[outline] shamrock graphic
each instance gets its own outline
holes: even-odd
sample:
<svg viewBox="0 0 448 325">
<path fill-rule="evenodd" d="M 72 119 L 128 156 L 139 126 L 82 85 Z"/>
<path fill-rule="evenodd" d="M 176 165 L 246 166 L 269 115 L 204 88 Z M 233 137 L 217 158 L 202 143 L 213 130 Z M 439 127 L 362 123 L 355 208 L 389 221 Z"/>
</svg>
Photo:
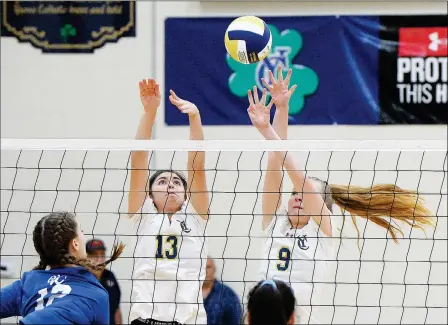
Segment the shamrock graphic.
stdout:
<svg viewBox="0 0 448 325">
<path fill-rule="evenodd" d="M 70 24 L 65 24 L 60 30 L 60 35 L 64 41 L 64 42 L 68 42 L 67 41 L 70 36 L 76 36 L 76 29 Z"/>
<path fill-rule="evenodd" d="M 288 29 L 280 33 L 276 26 L 269 25 L 272 35 L 272 51 L 264 60 L 254 64 L 242 64 L 234 60 L 227 54 L 226 60 L 229 67 L 234 71 L 229 78 L 228 84 L 231 92 L 238 97 L 243 97 L 247 96 L 247 90 L 252 88 L 256 84 L 260 90 L 263 89 L 261 78 L 268 80 L 268 71 L 271 70 L 276 76 L 278 64 L 282 66 L 283 71 L 287 71 L 290 67 L 292 70 L 292 75 L 290 85 L 297 84 L 297 88 L 290 101 L 290 106 L 289 115 L 295 115 L 301 112 L 305 104 L 305 97 L 311 95 L 317 90 L 319 82 L 317 74 L 310 68 L 302 65 L 292 64 L 292 61 L 303 47 L 303 41 L 301 36 L 296 30 Z"/>
</svg>

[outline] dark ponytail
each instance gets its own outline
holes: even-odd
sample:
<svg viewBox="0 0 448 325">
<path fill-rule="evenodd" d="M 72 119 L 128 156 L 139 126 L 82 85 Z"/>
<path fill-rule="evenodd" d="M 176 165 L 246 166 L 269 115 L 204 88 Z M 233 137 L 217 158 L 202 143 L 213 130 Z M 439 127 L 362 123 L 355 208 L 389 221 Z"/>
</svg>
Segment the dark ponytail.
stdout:
<svg viewBox="0 0 448 325">
<path fill-rule="evenodd" d="M 265 280 L 260 282 L 249 292 L 248 303 L 248 309 L 249 325 L 287 325 L 294 312 L 296 301 L 294 294 L 289 285 L 281 281 Z"/>
</svg>

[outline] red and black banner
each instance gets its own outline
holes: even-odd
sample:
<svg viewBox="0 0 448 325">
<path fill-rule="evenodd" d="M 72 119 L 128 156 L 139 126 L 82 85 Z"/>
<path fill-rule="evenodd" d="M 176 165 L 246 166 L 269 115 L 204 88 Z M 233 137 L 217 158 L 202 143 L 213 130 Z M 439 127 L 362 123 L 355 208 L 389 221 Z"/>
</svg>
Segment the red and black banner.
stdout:
<svg viewBox="0 0 448 325">
<path fill-rule="evenodd" d="M 379 35 L 381 46 L 379 57 L 379 104 L 381 109 L 380 124 L 448 124 L 448 69 L 447 65 L 448 49 L 448 17 L 443 15 L 429 16 L 421 16 L 380 16 L 380 23 L 381 27 Z"/>
</svg>

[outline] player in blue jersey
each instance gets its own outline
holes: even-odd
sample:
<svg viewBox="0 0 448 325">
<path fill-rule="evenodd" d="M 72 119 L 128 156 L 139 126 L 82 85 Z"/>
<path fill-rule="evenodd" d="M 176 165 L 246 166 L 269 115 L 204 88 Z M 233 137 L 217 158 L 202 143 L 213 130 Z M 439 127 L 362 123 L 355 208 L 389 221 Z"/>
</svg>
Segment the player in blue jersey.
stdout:
<svg viewBox="0 0 448 325">
<path fill-rule="evenodd" d="M 0 310 L 0 318 L 15 316 L 23 316 L 19 324 L 109 324 L 109 300 L 107 292 L 101 285 L 94 275 L 103 270 L 107 264 L 119 257 L 124 247 L 122 244 L 115 246 L 111 259 L 101 264 L 95 264 L 89 261 L 86 256 L 86 247 L 84 235 L 73 214 L 66 212 L 56 212 L 43 217 L 34 228 L 33 235 L 34 246 L 40 257 L 40 262 L 33 270 L 24 273 L 22 279 L 15 282 L 1 289 Z"/>
</svg>

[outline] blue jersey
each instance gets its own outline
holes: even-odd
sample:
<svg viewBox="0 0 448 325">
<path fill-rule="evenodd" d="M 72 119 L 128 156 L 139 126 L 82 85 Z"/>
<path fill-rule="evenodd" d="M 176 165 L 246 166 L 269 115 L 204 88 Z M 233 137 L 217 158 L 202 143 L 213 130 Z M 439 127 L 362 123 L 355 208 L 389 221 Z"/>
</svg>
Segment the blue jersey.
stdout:
<svg viewBox="0 0 448 325">
<path fill-rule="evenodd" d="M 25 272 L 21 280 L 16 281 L 10 285 L 1 289 L 0 306 L 0 318 L 15 316 L 22 316 L 21 323 L 26 324 L 109 324 L 109 300 L 107 292 L 93 275 L 83 267 L 69 267 L 47 270 L 36 270 Z"/>
</svg>

